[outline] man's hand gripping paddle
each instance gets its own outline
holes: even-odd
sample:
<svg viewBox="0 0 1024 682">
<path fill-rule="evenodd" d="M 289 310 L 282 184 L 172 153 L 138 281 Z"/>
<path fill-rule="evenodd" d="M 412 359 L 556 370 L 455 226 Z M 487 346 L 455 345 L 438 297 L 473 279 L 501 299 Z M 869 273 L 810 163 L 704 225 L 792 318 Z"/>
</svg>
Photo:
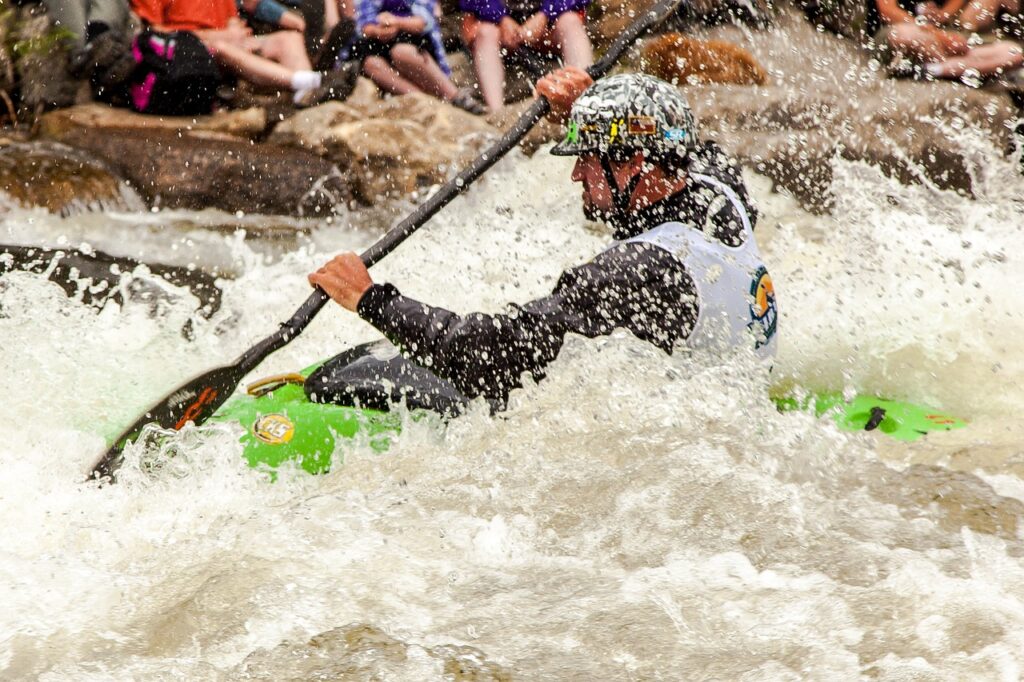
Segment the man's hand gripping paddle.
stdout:
<svg viewBox="0 0 1024 682">
<path fill-rule="evenodd" d="M 126 444 L 138 437 L 146 425 L 154 424 L 161 428 L 179 430 L 189 422 L 202 425 L 229 398 L 243 378 L 267 357 L 296 338 L 330 299 L 322 290 L 317 289 L 279 330 L 252 347 L 232 364 L 211 370 L 181 385 L 147 411 L 119 436 L 91 469 L 90 477 L 112 479 L 121 465 Z M 502 138 L 478 157 L 455 178 L 444 185 L 432 196 L 361 255 L 362 262 L 369 268 L 397 247 L 515 146 L 549 110 L 549 102 L 542 97 L 534 102 Z M 663 22 L 681 4 L 682 0 L 661 0 L 640 16 L 623 32 L 598 62 L 588 69 L 588 73 L 596 80 L 604 76 L 639 36 Z"/>
</svg>

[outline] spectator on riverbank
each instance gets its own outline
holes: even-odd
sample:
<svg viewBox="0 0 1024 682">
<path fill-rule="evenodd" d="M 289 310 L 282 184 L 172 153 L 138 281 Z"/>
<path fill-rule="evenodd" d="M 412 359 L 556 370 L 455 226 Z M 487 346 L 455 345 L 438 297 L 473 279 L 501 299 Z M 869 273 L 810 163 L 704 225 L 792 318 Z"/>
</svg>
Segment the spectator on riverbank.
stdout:
<svg viewBox="0 0 1024 682">
<path fill-rule="evenodd" d="M 234 0 L 131 0 L 132 9 L 146 22 L 158 31 L 192 31 L 203 43 L 223 70 L 259 86 L 293 91 L 293 101 L 299 106 L 311 106 L 335 99 L 345 99 L 354 87 L 355 71 L 345 70 L 326 72 L 314 71 L 302 37 L 297 31 L 284 30 L 256 36 L 240 17 Z"/>
<path fill-rule="evenodd" d="M 1000 74 L 1024 65 L 1024 48 L 1019 42 L 1006 39 L 997 21 L 1004 14 L 1020 14 L 1020 0 L 949 0 L 943 5 L 915 0 L 875 0 L 883 26 L 874 38 L 886 58 L 896 60 L 892 71 L 897 75 L 909 72 L 913 74 L 952 79 L 973 76 L 979 78 Z"/>
<path fill-rule="evenodd" d="M 425 92 L 472 113 L 480 114 L 485 111 L 469 91 L 459 91 L 451 80 L 451 70 L 448 64 L 438 21 L 440 11 L 436 0 L 357 0 L 355 5 L 357 39 L 348 54 L 348 59 L 361 60 L 364 73 L 386 92 L 399 95 L 415 92 Z"/>
<path fill-rule="evenodd" d="M 585 28 L 586 9 L 591 0 L 460 0 L 460 8 L 463 12 L 462 35 L 464 43 L 470 48 L 477 77 L 484 101 L 491 111 L 498 111 L 504 106 L 505 86 L 505 67 L 503 55 L 524 51 L 561 54 L 564 66 L 573 66 L 584 69 L 593 63 L 593 50 Z"/>
<path fill-rule="evenodd" d="M 333 69 L 339 55 L 352 46 L 355 38 L 354 5 L 350 0 L 235 0 L 242 15 L 258 33 L 267 33 L 276 30 L 294 30 L 305 35 L 307 50 L 315 70 L 328 71 Z"/>
</svg>

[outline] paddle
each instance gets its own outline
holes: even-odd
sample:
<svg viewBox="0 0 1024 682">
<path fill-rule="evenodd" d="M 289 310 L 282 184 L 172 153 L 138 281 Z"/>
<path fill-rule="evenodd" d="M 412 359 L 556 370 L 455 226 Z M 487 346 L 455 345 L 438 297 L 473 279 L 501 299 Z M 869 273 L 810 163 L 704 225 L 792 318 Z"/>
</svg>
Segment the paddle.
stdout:
<svg viewBox="0 0 1024 682">
<path fill-rule="evenodd" d="M 147 411 L 120 435 L 91 469 L 90 477 L 113 477 L 122 463 L 124 446 L 136 438 L 147 424 L 155 424 L 162 428 L 179 430 L 189 422 L 201 425 L 227 400 L 244 377 L 272 353 L 286 345 L 299 335 L 330 299 L 321 289 L 316 289 L 289 320 L 281 324 L 278 331 L 253 346 L 232 364 L 211 370 L 181 385 Z M 455 178 L 444 185 L 432 196 L 360 256 L 368 268 L 392 251 L 515 146 L 549 110 L 547 99 L 538 98 L 520 117 L 513 127 Z M 639 16 L 618 38 L 598 62 L 587 70 L 595 80 L 604 76 L 638 37 L 667 18 L 683 0 L 661 0 L 649 10 Z"/>
</svg>

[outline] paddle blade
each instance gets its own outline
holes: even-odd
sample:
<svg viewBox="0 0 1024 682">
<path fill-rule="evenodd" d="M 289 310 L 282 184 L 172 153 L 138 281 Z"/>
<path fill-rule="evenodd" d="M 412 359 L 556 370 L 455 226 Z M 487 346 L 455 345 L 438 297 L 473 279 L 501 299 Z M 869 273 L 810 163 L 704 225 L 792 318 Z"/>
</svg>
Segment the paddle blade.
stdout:
<svg viewBox="0 0 1024 682">
<path fill-rule="evenodd" d="M 108 450 L 91 469 L 90 478 L 112 478 L 120 466 L 124 449 L 128 442 L 134 441 L 148 424 L 154 424 L 165 429 L 181 430 L 187 423 L 203 424 L 230 397 L 246 372 L 236 364 L 211 370 L 181 385 L 149 410 L 119 436 Z"/>
</svg>

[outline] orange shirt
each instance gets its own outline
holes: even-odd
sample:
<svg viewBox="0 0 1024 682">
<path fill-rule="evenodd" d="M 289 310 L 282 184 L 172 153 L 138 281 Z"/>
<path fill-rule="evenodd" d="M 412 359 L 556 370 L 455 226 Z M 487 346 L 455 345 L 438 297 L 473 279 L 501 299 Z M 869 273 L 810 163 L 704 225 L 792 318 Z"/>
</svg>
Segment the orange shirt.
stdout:
<svg viewBox="0 0 1024 682">
<path fill-rule="evenodd" d="M 132 9 L 142 19 L 150 24 L 176 30 L 187 30 L 222 29 L 226 27 L 230 19 L 238 16 L 235 0 L 131 0 Z"/>
</svg>

